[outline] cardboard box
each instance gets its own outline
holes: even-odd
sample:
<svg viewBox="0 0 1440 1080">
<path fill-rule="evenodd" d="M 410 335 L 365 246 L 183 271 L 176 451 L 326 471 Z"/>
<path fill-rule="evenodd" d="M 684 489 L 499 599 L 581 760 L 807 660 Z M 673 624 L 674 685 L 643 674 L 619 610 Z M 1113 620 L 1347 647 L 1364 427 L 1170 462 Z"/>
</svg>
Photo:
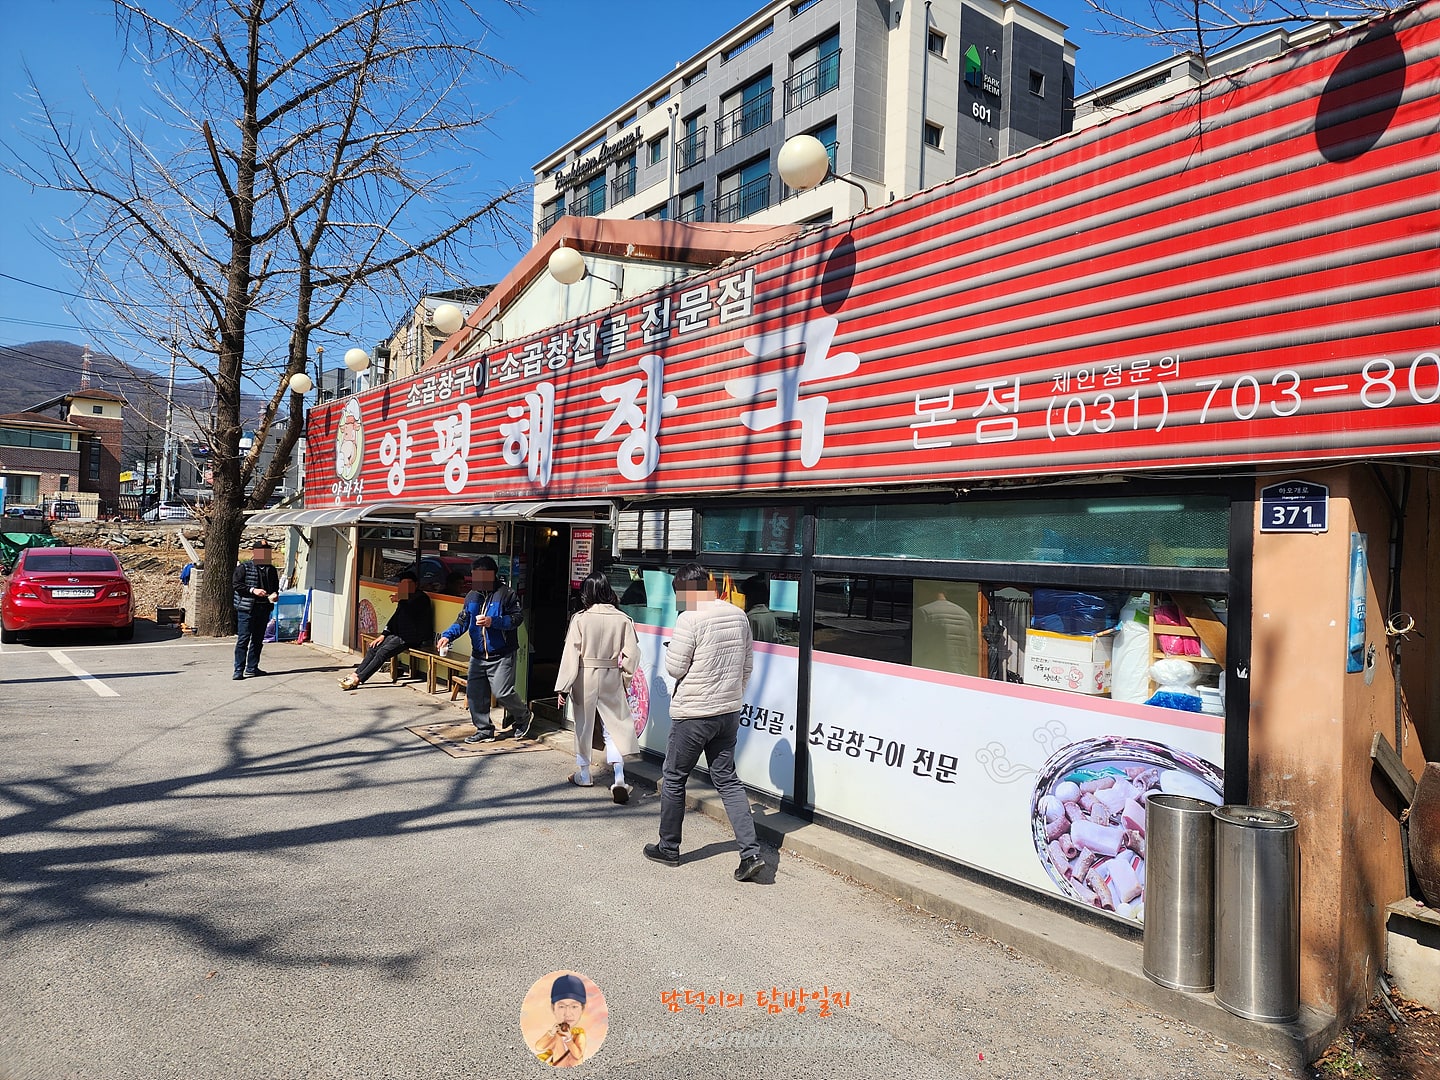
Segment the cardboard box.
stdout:
<svg viewBox="0 0 1440 1080">
<path fill-rule="evenodd" d="M 1075 693 L 1094 695 L 1108 694 L 1111 686 L 1111 668 L 1115 634 L 1113 630 L 1095 635 L 1068 635 L 1047 631 L 1027 630 L 1024 683 Z"/>
</svg>

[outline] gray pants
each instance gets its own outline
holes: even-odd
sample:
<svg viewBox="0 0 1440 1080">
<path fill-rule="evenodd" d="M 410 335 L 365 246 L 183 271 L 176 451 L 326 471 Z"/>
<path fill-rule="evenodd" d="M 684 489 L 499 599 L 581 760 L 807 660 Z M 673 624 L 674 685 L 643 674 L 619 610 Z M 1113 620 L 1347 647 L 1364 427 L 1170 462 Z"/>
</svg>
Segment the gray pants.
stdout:
<svg viewBox="0 0 1440 1080">
<path fill-rule="evenodd" d="M 760 855 L 760 849 L 747 795 L 736 773 L 734 759 L 740 716 L 739 711 L 707 717 L 673 720 L 669 732 L 660 793 L 659 849 L 667 854 L 679 854 L 685 806 L 686 784 L 702 753 L 707 756 L 711 780 L 720 796 L 736 837 L 742 859 Z"/>
<path fill-rule="evenodd" d="M 466 693 L 470 716 L 478 734 L 491 736 L 496 732 L 490 714 L 492 693 L 505 709 L 510 726 L 524 728 L 527 717 L 527 707 L 515 689 L 516 654 L 488 658 L 472 652 L 468 667 Z"/>
</svg>

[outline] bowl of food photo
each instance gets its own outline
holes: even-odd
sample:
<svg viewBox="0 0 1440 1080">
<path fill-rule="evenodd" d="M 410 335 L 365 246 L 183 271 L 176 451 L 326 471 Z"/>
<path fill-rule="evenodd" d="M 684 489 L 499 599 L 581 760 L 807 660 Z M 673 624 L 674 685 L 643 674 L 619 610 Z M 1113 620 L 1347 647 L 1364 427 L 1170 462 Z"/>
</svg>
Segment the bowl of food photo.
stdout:
<svg viewBox="0 0 1440 1080">
<path fill-rule="evenodd" d="M 1223 802 L 1223 772 L 1219 767 L 1192 754 L 1149 741 L 1110 736 L 1069 744 L 1053 755 L 1040 769 L 1031 804 L 1032 828 L 1036 852 L 1061 894 L 1122 919 L 1143 923 L 1145 885 L 1147 801 L 1152 794 L 1186 795 L 1220 806 Z"/>
</svg>

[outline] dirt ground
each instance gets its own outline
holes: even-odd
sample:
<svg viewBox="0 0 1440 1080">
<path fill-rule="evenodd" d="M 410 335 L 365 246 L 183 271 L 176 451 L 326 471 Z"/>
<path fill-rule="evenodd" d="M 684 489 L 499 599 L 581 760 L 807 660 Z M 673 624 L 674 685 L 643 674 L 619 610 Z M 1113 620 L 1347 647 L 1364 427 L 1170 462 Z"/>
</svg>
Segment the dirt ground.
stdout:
<svg viewBox="0 0 1440 1080">
<path fill-rule="evenodd" d="M 130 545 L 114 549 L 131 583 L 135 599 L 135 615 L 141 619 L 154 620 L 158 606 L 180 606 L 183 587 L 179 577 L 181 569 L 191 560 L 183 549 L 159 548 L 143 545 Z"/>
<path fill-rule="evenodd" d="M 1398 1024 L 1387 1010 L 1378 994 L 1365 1012 L 1361 1014 L 1312 1066 L 1312 1076 L 1317 1080 L 1440 1080 L 1440 1016 L 1392 992 L 1389 999 L 1402 1019 Z"/>
</svg>

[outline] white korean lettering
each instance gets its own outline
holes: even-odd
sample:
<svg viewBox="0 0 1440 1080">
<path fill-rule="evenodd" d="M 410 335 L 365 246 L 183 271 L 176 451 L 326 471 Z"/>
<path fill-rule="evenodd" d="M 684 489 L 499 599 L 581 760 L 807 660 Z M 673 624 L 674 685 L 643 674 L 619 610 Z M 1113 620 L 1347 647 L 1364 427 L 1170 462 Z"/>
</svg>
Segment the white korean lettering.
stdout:
<svg viewBox="0 0 1440 1080">
<path fill-rule="evenodd" d="M 452 494 L 458 494 L 463 491 L 468 480 L 468 456 L 471 438 L 471 407 L 467 402 L 456 405 L 455 413 L 432 422 L 437 441 L 437 447 L 430 455 L 432 462 L 444 465 L 443 479 L 446 490 Z"/>
<path fill-rule="evenodd" d="M 553 413 L 555 389 L 552 383 L 546 381 L 537 384 L 535 391 L 524 394 L 525 404 L 508 406 L 506 412 L 513 422 L 501 424 L 499 431 L 503 439 L 502 453 L 504 461 L 513 467 L 524 464 L 530 481 L 546 488 L 550 482 L 553 446 Z"/>
<path fill-rule="evenodd" d="M 741 413 L 741 422 L 752 431 L 764 431 L 798 421 L 800 425 L 800 453 L 802 466 L 809 468 L 817 464 L 823 452 L 828 398 L 818 393 L 802 397 L 802 387 L 809 383 L 851 374 L 858 369 L 860 357 L 852 352 L 830 354 L 829 350 L 839 322 L 833 317 L 825 317 L 812 322 L 746 339 L 743 344 L 746 351 L 759 360 L 781 357 L 803 344 L 805 357 L 799 367 L 747 379 L 728 380 L 725 384 L 726 392 L 736 401 L 756 403 L 774 393 L 775 404 Z"/>
<path fill-rule="evenodd" d="M 664 361 L 660 355 L 648 354 L 639 358 L 637 365 L 643 373 L 643 377 L 601 387 L 600 392 L 603 399 L 614 406 L 614 411 L 593 441 L 603 442 L 613 437 L 623 423 L 631 432 L 621 443 L 617 452 L 617 469 L 627 480 L 638 481 L 650 476 L 658 465 L 660 454 L 659 437 L 664 415 L 675 411 L 677 403 L 676 395 L 664 393 Z M 643 409 L 640 403 L 642 389 L 645 395 Z"/>
<path fill-rule="evenodd" d="M 396 422 L 398 432 L 387 432 L 381 442 L 379 453 L 381 463 L 390 467 L 385 482 L 390 495 L 400 495 L 406 484 L 406 467 L 412 452 L 413 439 L 408 430 L 409 425 L 407 420 L 401 419 Z"/>
</svg>

